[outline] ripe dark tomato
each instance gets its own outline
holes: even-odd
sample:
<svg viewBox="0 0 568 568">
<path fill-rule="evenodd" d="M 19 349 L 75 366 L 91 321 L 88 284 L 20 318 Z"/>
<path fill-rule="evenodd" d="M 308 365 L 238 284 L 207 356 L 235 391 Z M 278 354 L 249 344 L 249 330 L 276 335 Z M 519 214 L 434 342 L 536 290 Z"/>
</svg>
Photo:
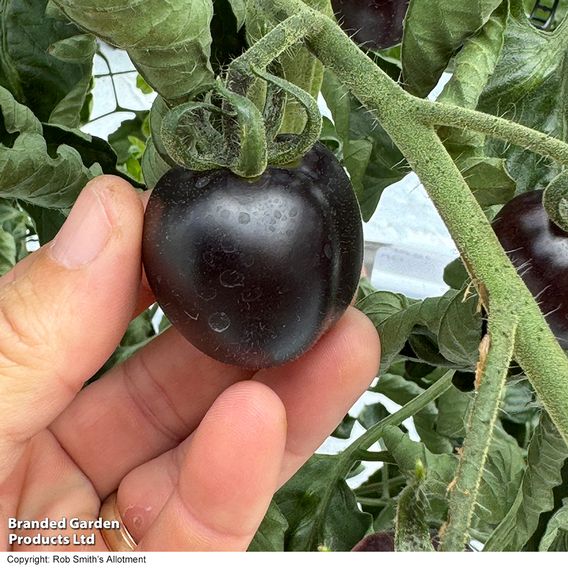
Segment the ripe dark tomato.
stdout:
<svg viewBox="0 0 568 568">
<path fill-rule="evenodd" d="M 407 11 L 409 0 L 332 0 L 332 6 L 338 21 L 343 30 L 352 37 L 360 45 L 369 49 L 382 49 L 390 47 L 401 41 L 403 32 L 403 23 Z"/>
<path fill-rule="evenodd" d="M 542 204 L 543 191 L 538 190 L 522 194 L 516 197 L 504 206 L 493 223 L 493 227 L 502 245 L 530 291 L 537 300 L 546 319 L 563 348 L 568 350 L 568 234 L 551 222 Z"/>
<path fill-rule="evenodd" d="M 360 211 L 348 177 L 332 153 L 319 143 L 294 167 L 283 168 L 269 167 L 263 175 L 253 181 L 240 178 L 226 170 L 196 172 L 180 169 L 172 169 L 160 179 L 150 197 L 145 216 L 143 243 L 143 260 L 149 284 L 166 315 L 182 334 L 201 351 L 220 361 L 254 369 L 281 364 L 302 355 L 344 313 L 356 290 L 362 265 L 363 241 Z"/>
</svg>

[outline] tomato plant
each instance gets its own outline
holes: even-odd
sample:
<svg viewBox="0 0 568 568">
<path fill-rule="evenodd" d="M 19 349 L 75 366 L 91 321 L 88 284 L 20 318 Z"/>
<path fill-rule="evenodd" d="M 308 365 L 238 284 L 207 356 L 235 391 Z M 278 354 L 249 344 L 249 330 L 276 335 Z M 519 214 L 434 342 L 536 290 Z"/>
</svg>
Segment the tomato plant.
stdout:
<svg viewBox="0 0 568 568">
<path fill-rule="evenodd" d="M 338 0 L 156 0 L 152 2 L 81 0 L 4 0 L 0 34 L 0 264 L 2 274 L 28 254 L 30 241 L 50 242 L 87 181 L 104 172 L 122 176 L 142 190 L 154 189 L 148 208 L 143 247 L 148 278 L 166 315 L 162 317 L 156 304 L 134 319 L 105 369 L 120 363 L 172 323 L 201 349 L 228 362 L 254 367 L 278 364 L 305 353 L 338 318 L 355 293 L 355 306 L 369 317 L 381 336 L 382 363 L 370 391 L 398 404 L 396 412 L 368 396 L 337 427 L 332 436 L 349 442 L 335 455 L 316 453 L 275 495 L 250 550 L 350 550 L 369 533 L 387 534 L 397 550 L 431 549 L 430 535 L 440 531 L 439 550 L 461 551 L 474 543 L 486 550 L 567 550 L 568 478 L 567 240 L 561 226 L 568 210 L 565 55 L 568 38 L 567 0 L 421 0 L 373 2 Z M 359 209 L 365 221 L 375 213 L 386 189 L 412 172 L 417 176 L 441 216 L 460 254 L 444 271 L 448 289 L 441 296 L 414 298 L 358 279 L 362 248 Z M 92 91 L 105 86 L 127 117 L 104 139 L 86 132 L 105 115 Z M 124 108 L 124 69 L 112 69 L 108 53 L 132 62 L 138 88 L 154 99 L 151 108 Z M 412 417 L 417 438 L 401 425 Z M 537 188 L 547 188 L 544 209 Z"/>
</svg>

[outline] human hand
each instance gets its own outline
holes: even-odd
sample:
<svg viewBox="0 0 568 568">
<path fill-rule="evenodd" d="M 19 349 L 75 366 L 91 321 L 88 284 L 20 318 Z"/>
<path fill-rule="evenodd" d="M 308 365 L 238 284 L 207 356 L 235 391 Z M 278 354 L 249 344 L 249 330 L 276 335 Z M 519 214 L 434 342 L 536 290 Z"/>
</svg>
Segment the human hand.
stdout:
<svg viewBox="0 0 568 568">
<path fill-rule="evenodd" d="M 35 549 L 22 543 L 8 543 L 9 532 L 24 536 L 38 532 L 8 530 L 8 519 L 98 519 L 102 501 L 116 491 L 119 515 L 141 550 L 246 550 L 276 490 L 308 459 L 370 383 L 378 368 L 379 344 L 375 329 L 364 315 L 352 308 L 304 357 L 283 366 L 254 372 L 222 364 L 200 353 L 172 328 L 82 391 L 82 384 L 100 368 L 119 342 L 130 320 L 153 301 L 141 278 L 140 251 L 144 202 L 124 180 L 104 175 L 87 184 L 66 223 L 53 242 L 30 255 L 0 279 L 0 544 L 0 548 L 18 550 Z M 105 542 L 97 532 L 95 545 L 77 544 L 76 549 L 107 551 Z M 46 535 L 92 533 L 69 529 L 41 532 Z M 34 548 L 70 550 L 71 546 L 52 544 Z"/>
</svg>

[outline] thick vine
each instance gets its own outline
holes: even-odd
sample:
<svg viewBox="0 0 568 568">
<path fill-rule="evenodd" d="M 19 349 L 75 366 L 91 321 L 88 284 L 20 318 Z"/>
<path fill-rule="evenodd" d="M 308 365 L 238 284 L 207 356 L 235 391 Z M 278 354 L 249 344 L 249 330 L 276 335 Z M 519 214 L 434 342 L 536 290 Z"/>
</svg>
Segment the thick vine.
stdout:
<svg viewBox="0 0 568 568">
<path fill-rule="evenodd" d="M 512 356 L 517 326 L 517 319 L 509 313 L 491 305 L 492 310 L 489 321 L 489 332 L 480 343 L 480 358 L 476 376 L 477 390 L 475 400 L 471 410 L 468 422 L 467 433 L 462 449 L 455 482 L 450 486 L 449 520 L 442 537 L 442 551 L 462 551 L 468 540 L 471 521 L 473 517 L 485 465 L 505 388 L 508 368 Z"/>
<path fill-rule="evenodd" d="M 514 355 L 531 381 L 539 397 L 564 438 L 568 441 L 568 382 L 568 360 L 545 321 L 540 309 L 501 247 L 488 221 L 460 172 L 435 131 L 435 126 L 475 127 L 489 135 L 511 141 L 531 150 L 556 159 L 568 166 L 568 144 L 533 130 L 479 112 L 452 106 L 432 105 L 410 95 L 391 79 L 347 37 L 331 19 L 307 7 L 298 0 L 276 0 L 268 2 L 255 0 L 271 17 L 281 21 L 293 15 L 305 17 L 307 31 L 306 42 L 316 55 L 375 116 L 397 145 L 425 187 L 449 230 L 472 277 L 483 298 L 488 292 L 493 305 L 519 319 Z M 429 119 L 425 119 L 427 103 L 433 110 Z M 463 113 L 467 124 L 463 124 L 455 118 Z M 450 119 L 442 120 L 446 109 Z"/>
</svg>

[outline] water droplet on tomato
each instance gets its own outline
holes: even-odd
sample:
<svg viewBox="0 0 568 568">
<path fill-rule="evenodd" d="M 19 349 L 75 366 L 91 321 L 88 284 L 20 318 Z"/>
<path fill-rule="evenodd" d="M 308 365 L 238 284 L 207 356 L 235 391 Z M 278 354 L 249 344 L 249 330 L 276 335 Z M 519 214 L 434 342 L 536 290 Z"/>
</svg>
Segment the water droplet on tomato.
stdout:
<svg viewBox="0 0 568 568">
<path fill-rule="evenodd" d="M 232 288 L 244 285 L 244 275 L 236 270 L 226 270 L 221 273 L 219 278 L 221 285 L 227 288 Z"/>
<path fill-rule="evenodd" d="M 203 176 L 198 179 L 195 183 L 195 187 L 199 189 L 201 189 L 205 187 L 210 183 L 211 179 L 207 176 Z"/>
<path fill-rule="evenodd" d="M 225 312 L 216 312 L 210 316 L 208 321 L 210 329 L 218 333 L 222 333 L 228 329 L 230 325 L 230 319 Z"/>
</svg>

